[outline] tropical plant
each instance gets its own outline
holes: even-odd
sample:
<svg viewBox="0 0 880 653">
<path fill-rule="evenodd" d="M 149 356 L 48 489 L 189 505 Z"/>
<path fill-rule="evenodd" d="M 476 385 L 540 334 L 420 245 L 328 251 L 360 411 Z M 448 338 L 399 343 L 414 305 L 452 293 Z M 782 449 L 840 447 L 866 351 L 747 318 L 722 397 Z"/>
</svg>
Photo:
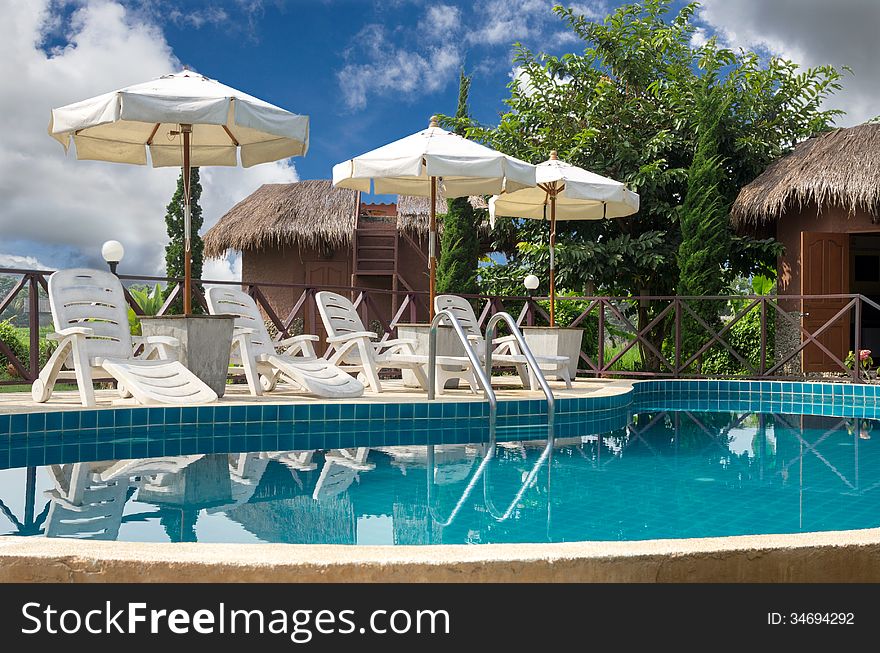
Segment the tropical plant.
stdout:
<svg viewBox="0 0 880 653">
<path fill-rule="evenodd" d="M 164 302 L 164 294 L 161 286 L 158 282 L 151 290 L 148 286 L 141 287 L 133 286 L 128 289 L 130 294 L 141 310 L 143 315 L 153 316 L 158 314 L 161 309 Z M 133 335 L 141 335 L 141 326 L 137 315 L 133 309 L 129 306 L 128 311 L 128 316 L 130 328 Z"/>
<path fill-rule="evenodd" d="M 717 156 L 724 166 L 718 189 L 729 206 L 739 189 L 757 176 L 766 166 L 803 139 L 830 127 L 838 111 L 824 108 L 827 97 L 840 87 L 841 72 L 829 65 L 804 70 L 790 60 L 720 47 L 714 38 L 700 44 L 695 38 L 694 3 L 670 15 L 671 0 L 647 0 L 619 7 L 602 22 L 594 22 L 570 9 L 558 6 L 554 10 L 585 45 L 583 52 L 552 56 L 517 46 L 515 79 L 510 85 L 509 110 L 496 126 L 470 126 L 468 135 L 507 153 L 532 162 L 544 160 L 553 148 L 566 161 L 621 181 L 640 194 L 640 211 L 633 219 L 561 222 L 558 229 L 560 286 L 571 289 L 602 286 L 607 294 L 673 295 L 679 280 L 678 257 L 680 241 L 679 210 L 687 194 L 689 174 L 703 117 L 694 96 L 706 78 L 728 98 L 719 125 Z M 769 273 L 774 269 L 776 252 L 770 243 L 741 236 L 729 240 L 727 274 Z M 510 253 L 514 265 L 545 250 L 546 226 L 537 221 L 516 221 L 517 240 L 535 246 Z M 638 310 L 638 327 L 644 330 L 664 306 L 657 302 L 642 302 Z M 645 335 L 658 346 L 669 333 L 670 320 L 662 320 Z M 641 353 L 648 369 L 657 369 L 659 362 L 644 346 Z M 564 257 L 583 260 L 583 265 L 568 266 Z"/>
<path fill-rule="evenodd" d="M 696 151 L 688 172 L 687 192 L 679 214 L 679 224 L 681 235 L 678 256 L 679 275 L 678 294 L 685 296 L 719 296 L 724 289 L 724 267 L 730 247 L 730 233 L 728 227 L 728 210 L 721 189 L 724 177 L 723 161 L 719 157 L 720 120 L 727 110 L 725 91 L 714 84 L 714 75 L 707 75 L 702 79 L 701 90 L 695 95 L 701 115 Z M 681 355 L 688 357 L 697 350 L 708 329 L 716 332 L 720 325 L 721 301 L 691 301 L 685 300 L 687 309 L 681 319 Z"/>
<path fill-rule="evenodd" d="M 166 276 L 181 278 L 185 276 L 184 250 L 185 244 L 184 217 L 184 195 L 183 172 L 178 179 L 176 190 L 171 201 L 167 206 L 165 219 L 169 241 L 165 248 Z M 190 185 L 191 205 L 191 270 L 193 280 L 201 277 L 203 266 L 203 254 L 204 244 L 199 232 L 203 223 L 202 212 L 199 202 L 202 190 L 198 168 L 192 168 Z M 170 308 L 170 312 L 182 313 L 183 305 L 182 298 L 177 298 Z M 163 292 L 166 300 L 173 290 L 173 284 L 169 284 Z M 193 304 L 193 312 L 200 312 L 200 306 Z"/>
</svg>

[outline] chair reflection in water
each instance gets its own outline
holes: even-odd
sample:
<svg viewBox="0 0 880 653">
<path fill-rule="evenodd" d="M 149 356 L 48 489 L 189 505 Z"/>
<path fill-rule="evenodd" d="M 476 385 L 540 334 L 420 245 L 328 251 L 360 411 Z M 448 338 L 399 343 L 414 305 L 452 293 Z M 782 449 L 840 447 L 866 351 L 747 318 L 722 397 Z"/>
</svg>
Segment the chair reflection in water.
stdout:
<svg viewBox="0 0 880 653">
<path fill-rule="evenodd" d="M 176 473 L 202 456 L 181 456 L 155 459 L 137 459 L 88 463 L 77 463 L 49 466 L 49 474 L 54 486 L 44 494 L 51 500 L 45 524 L 46 537 L 58 537 L 101 540 L 113 540 L 117 538 L 130 488 L 136 485 L 161 485 L 163 480 Z"/>
</svg>

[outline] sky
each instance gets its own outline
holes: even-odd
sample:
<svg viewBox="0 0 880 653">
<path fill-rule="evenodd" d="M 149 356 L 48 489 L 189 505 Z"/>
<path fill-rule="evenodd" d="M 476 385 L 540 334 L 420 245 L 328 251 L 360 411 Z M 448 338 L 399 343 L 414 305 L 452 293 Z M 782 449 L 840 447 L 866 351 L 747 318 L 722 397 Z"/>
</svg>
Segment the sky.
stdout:
<svg viewBox="0 0 880 653">
<path fill-rule="evenodd" d="M 106 239 L 120 239 L 127 251 L 119 271 L 147 275 L 164 273 L 165 208 L 175 188 L 177 170 L 74 160 L 47 133 L 50 109 L 187 67 L 296 113 L 310 115 L 310 150 L 306 156 L 249 168 L 202 168 L 204 229 L 262 184 L 330 177 L 334 164 L 424 128 L 433 113 L 454 113 L 461 68 L 473 76 L 470 98 L 472 117 L 483 123 L 496 123 L 513 74 L 513 43 L 520 42 L 533 50 L 559 54 L 582 51 L 584 46 L 551 11 L 555 0 L 287 0 L 0 0 L 4 18 L 0 26 L 0 109 L 6 126 L 0 145 L 0 267 L 38 267 L 103 266 L 99 249 Z M 837 125 L 855 125 L 880 114 L 880 41 L 876 37 L 880 8 L 878 0 L 705 0 L 698 12 L 699 40 L 715 34 L 725 44 L 789 57 L 807 67 L 826 63 L 853 68 L 843 90 L 828 105 L 848 112 Z M 203 276 L 210 279 L 240 278 L 240 259 L 235 255 L 207 262 Z M 566 3 L 592 19 L 601 19 L 619 3 L 612 0 L 580 0 Z"/>
</svg>

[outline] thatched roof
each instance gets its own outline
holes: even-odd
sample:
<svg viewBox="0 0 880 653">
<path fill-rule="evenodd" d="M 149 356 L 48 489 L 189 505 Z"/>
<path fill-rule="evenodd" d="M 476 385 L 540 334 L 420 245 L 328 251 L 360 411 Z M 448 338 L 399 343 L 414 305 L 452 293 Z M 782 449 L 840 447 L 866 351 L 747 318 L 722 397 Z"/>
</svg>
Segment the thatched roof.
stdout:
<svg viewBox="0 0 880 653">
<path fill-rule="evenodd" d="M 265 184 L 232 208 L 206 233 L 204 254 L 208 257 L 222 256 L 229 249 L 239 250 L 289 246 L 315 246 L 324 241 L 336 246 L 350 243 L 356 224 L 358 204 L 358 191 L 333 187 L 330 180 L 306 180 L 290 184 Z"/>
<path fill-rule="evenodd" d="M 430 197 L 405 196 L 401 195 L 398 199 L 397 209 L 402 228 L 426 232 L 429 227 Z M 448 209 L 448 205 L 442 193 L 438 192 L 435 208 L 438 216 L 446 215 Z M 482 196 L 469 196 L 468 200 L 475 209 L 488 209 L 488 204 Z"/>
<path fill-rule="evenodd" d="M 814 205 L 821 211 L 823 207 L 832 205 L 844 208 L 851 214 L 861 210 L 876 215 L 880 214 L 880 124 L 869 123 L 852 127 L 832 130 L 798 144 L 792 152 L 773 163 L 753 181 L 741 190 L 731 210 L 734 225 L 759 224 L 779 219 L 788 209 Z"/>
<path fill-rule="evenodd" d="M 356 191 L 333 187 L 331 180 L 306 180 L 289 184 L 265 184 L 232 208 L 204 236 L 204 255 L 209 258 L 223 256 L 227 250 L 251 250 L 291 246 L 307 248 L 327 244 L 333 247 L 350 245 L 356 227 L 359 208 L 359 195 Z M 428 232 L 430 198 L 399 196 L 397 206 L 398 226 L 416 232 Z M 438 195 L 437 212 L 440 216 L 447 211 L 446 200 Z M 483 197 L 471 197 L 470 202 L 477 208 L 487 208 Z"/>
</svg>

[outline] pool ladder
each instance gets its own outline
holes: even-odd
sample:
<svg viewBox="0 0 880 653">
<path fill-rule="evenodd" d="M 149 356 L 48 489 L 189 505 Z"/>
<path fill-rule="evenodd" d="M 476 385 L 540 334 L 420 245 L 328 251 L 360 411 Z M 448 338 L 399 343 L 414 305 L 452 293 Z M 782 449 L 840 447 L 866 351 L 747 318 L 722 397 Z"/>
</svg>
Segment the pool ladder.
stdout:
<svg viewBox="0 0 880 653">
<path fill-rule="evenodd" d="M 495 456 L 497 440 L 497 397 L 491 384 L 492 356 L 492 345 L 499 322 L 505 321 L 518 343 L 532 377 L 537 380 L 546 398 L 548 423 L 547 445 L 506 510 L 500 512 L 488 496 L 488 485 L 484 482 L 484 495 L 488 511 L 498 522 L 509 518 L 526 489 L 531 485 L 553 448 L 554 438 L 555 399 L 545 377 L 514 319 L 508 312 L 495 313 L 487 322 L 485 338 L 485 364 L 481 363 L 460 322 L 450 310 L 445 309 L 438 312 L 432 320 L 429 337 L 428 386 L 428 400 L 434 400 L 436 393 L 437 332 L 441 321 L 449 323 L 463 346 L 467 357 L 489 404 L 489 440 L 486 455 L 469 482 L 449 516 L 445 519 L 439 519 L 435 514 L 432 498 L 434 468 L 434 445 L 428 445 L 428 493 L 427 497 L 428 507 L 434 520 L 442 526 L 450 525 L 469 497 L 479 480 L 483 477 L 490 462 Z"/>
</svg>

